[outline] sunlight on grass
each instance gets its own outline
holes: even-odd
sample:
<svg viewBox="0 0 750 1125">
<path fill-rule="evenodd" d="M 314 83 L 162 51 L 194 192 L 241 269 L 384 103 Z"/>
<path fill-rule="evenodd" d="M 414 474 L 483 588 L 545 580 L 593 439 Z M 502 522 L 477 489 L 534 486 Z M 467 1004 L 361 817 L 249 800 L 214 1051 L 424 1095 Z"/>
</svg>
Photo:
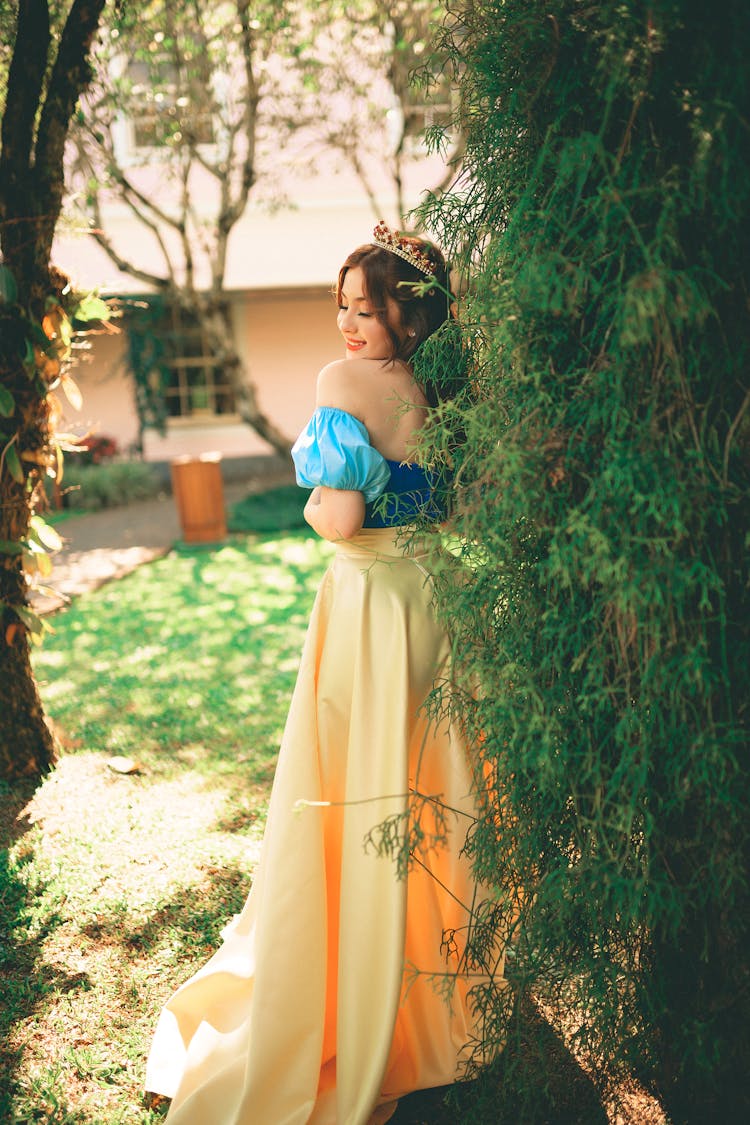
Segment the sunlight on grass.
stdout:
<svg viewBox="0 0 750 1125">
<path fill-rule="evenodd" d="M 239 540 L 213 551 L 177 552 L 83 598 L 54 618 L 55 632 L 36 653 L 35 664 L 43 698 L 65 750 L 60 764 L 28 801 L 17 801 L 16 840 L 0 867 L 4 928 L 0 949 L 0 1043 L 0 1120 L 78 1122 L 90 1125 L 150 1125 L 161 1118 L 141 1100 L 145 1059 L 158 1011 L 170 992 L 212 954 L 224 925 L 242 907 L 258 857 L 272 775 L 314 592 L 331 549 L 302 531 L 281 536 Z M 112 754 L 135 758 L 139 771 L 120 776 L 107 765 Z"/>
<path fill-rule="evenodd" d="M 55 623 L 59 631 L 40 651 L 35 662 L 45 701 L 65 743 L 96 750 L 136 756 L 158 772 L 170 772 L 185 747 L 210 742 L 210 773 L 224 764 L 233 770 L 238 754 L 251 753 L 247 763 L 255 777 L 265 777 L 276 753 L 299 658 L 300 647 L 314 591 L 328 548 L 304 535 L 291 536 L 227 546 L 214 552 L 177 553 L 103 589 L 95 596 L 81 599 Z"/>
</svg>

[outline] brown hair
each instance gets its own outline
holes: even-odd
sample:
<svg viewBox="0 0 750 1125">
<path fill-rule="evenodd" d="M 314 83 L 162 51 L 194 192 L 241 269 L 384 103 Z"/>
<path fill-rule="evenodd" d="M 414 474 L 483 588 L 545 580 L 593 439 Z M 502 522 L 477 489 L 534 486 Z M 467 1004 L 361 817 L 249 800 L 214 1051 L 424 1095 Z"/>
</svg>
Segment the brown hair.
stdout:
<svg viewBox="0 0 750 1125">
<path fill-rule="evenodd" d="M 415 246 L 435 264 L 434 285 L 421 296 L 414 288 L 414 283 L 430 282 L 430 277 L 394 253 L 376 244 L 367 244 L 359 247 L 350 254 L 339 271 L 335 292 L 337 303 L 341 304 L 344 280 L 349 269 L 359 267 L 363 272 L 365 295 L 372 307 L 373 314 L 388 332 L 392 345 L 392 352 L 386 359 L 408 361 L 422 342 L 450 317 L 450 297 L 448 291 L 446 263 L 440 250 L 433 244 L 415 236 L 400 236 Z M 388 320 L 388 298 L 398 306 L 399 322 L 395 327 Z"/>
</svg>

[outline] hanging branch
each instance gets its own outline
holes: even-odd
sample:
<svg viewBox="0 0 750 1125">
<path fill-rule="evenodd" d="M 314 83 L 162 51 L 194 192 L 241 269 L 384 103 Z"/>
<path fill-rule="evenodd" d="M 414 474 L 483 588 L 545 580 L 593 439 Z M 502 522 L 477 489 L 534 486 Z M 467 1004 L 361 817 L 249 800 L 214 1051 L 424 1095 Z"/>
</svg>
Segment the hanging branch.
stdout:
<svg viewBox="0 0 750 1125">
<path fill-rule="evenodd" d="M 169 278 L 147 271 L 124 258 L 115 247 L 105 230 L 98 186 L 89 187 L 88 198 L 94 224 L 91 234 L 119 271 L 130 275 L 158 289 L 163 290 L 175 285 L 174 272 L 167 248 L 158 227 L 135 207 L 134 203 L 126 198 L 124 200 L 138 219 L 152 231 L 160 247 L 166 265 Z M 80 164 L 84 171 L 89 162 L 88 156 L 79 143 L 78 148 Z"/>
</svg>

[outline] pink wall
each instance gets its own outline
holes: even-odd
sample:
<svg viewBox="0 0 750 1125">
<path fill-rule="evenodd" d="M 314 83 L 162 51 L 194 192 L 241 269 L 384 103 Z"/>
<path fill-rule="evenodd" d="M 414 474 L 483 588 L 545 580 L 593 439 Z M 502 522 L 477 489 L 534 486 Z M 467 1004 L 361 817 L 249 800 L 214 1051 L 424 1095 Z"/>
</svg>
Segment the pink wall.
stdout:
<svg viewBox="0 0 750 1125">
<path fill-rule="evenodd" d="M 251 294 L 242 305 L 235 305 L 235 320 L 238 346 L 258 386 L 261 405 L 286 431 L 295 436 L 306 422 L 314 406 L 316 377 L 321 367 L 332 360 L 344 356 L 341 338 L 336 326 L 336 306 L 330 290 L 292 290 Z"/>
</svg>

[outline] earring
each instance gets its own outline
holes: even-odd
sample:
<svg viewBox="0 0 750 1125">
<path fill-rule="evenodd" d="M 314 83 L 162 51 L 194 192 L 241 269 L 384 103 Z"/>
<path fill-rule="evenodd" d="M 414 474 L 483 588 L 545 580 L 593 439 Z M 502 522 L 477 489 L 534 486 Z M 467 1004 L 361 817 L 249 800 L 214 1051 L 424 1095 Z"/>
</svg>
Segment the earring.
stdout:
<svg viewBox="0 0 750 1125">
<path fill-rule="evenodd" d="M 415 337 L 417 332 L 413 329 L 409 329 L 408 332 L 408 336 L 411 337 Z"/>
</svg>

